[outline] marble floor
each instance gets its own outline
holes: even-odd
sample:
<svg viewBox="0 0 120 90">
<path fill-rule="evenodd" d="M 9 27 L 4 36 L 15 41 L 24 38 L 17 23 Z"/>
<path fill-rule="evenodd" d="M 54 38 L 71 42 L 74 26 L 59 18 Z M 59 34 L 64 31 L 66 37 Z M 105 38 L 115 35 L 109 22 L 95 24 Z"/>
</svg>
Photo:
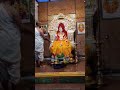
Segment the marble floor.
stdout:
<svg viewBox="0 0 120 90">
<path fill-rule="evenodd" d="M 63 68 L 59 69 L 55 69 L 51 66 L 47 64 L 42 65 L 44 66 L 38 67 L 40 68 L 35 67 L 35 73 L 40 73 L 44 74 L 48 72 L 50 73 L 54 73 L 54 74 L 56 73 L 61 74 L 58 72 L 64 72 L 62 73 L 67 72 L 65 73 L 72 72 L 77 72 L 75 73 L 80 72 L 85 72 L 85 61 L 83 58 L 81 61 L 76 64 L 69 64 Z M 83 83 L 51 83 L 47 84 L 35 84 L 35 90 L 85 90 L 85 84 Z"/>
<path fill-rule="evenodd" d="M 49 72 L 85 72 L 85 60 L 81 60 L 79 63 L 75 64 L 69 64 L 63 68 L 59 69 L 55 69 L 51 66 L 46 64 L 38 68 L 39 67 L 35 67 L 35 73 Z"/>
</svg>

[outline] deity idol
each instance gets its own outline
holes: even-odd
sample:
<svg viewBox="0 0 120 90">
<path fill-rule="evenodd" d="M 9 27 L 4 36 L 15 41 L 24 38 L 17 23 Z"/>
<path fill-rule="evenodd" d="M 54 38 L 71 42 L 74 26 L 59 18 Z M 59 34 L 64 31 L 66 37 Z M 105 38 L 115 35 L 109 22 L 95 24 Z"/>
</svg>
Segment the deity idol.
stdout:
<svg viewBox="0 0 120 90">
<path fill-rule="evenodd" d="M 72 57 L 71 50 L 72 52 L 72 46 L 69 40 L 68 39 L 68 35 L 66 29 L 65 31 L 65 27 L 63 23 L 60 23 L 58 27 L 58 31 L 56 33 L 55 41 L 53 42 L 50 48 L 50 50 L 53 56 L 57 56 L 68 57 Z"/>
</svg>

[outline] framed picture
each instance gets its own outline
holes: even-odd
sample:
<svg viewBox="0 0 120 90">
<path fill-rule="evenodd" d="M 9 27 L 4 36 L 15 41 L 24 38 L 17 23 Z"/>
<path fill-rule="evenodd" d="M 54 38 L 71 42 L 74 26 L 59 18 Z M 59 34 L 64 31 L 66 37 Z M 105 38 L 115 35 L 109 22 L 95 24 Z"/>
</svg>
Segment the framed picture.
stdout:
<svg viewBox="0 0 120 90">
<path fill-rule="evenodd" d="M 22 23 L 26 23 L 30 22 L 30 12 L 31 14 L 30 7 L 30 0 L 20 0 L 20 14 L 22 21 Z"/>
<path fill-rule="evenodd" d="M 78 34 L 85 34 L 85 22 L 78 22 L 77 25 Z"/>
<path fill-rule="evenodd" d="M 102 11 L 101 9 L 102 13 L 102 17 L 103 19 L 107 19 L 120 18 L 120 0 L 101 0 L 100 4 L 101 2 Z"/>
</svg>

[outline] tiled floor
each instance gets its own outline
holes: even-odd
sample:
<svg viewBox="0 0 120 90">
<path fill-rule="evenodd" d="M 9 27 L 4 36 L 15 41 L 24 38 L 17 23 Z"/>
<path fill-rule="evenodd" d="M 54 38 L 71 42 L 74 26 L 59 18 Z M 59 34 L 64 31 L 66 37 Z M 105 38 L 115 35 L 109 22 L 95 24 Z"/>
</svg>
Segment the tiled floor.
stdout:
<svg viewBox="0 0 120 90">
<path fill-rule="evenodd" d="M 35 68 L 35 72 L 37 73 L 42 72 L 80 72 L 78 71 L 83 72 L 85 71 L 85 60 L 81 60 L 79 63 L 75 64 L 69 64 L 65 67 L 60 69 L 55 69 L 49 65 L 43 65 L 43 66 L 39 68 Z"/>
</svg>

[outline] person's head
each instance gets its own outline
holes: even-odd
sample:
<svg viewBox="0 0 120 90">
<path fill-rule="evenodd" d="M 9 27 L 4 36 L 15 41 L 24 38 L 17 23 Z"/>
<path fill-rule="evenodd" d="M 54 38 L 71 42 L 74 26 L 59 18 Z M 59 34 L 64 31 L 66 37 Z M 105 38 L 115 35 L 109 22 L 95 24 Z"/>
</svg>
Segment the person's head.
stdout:
<svg viewBox="0 0 120 90">
<path fill-rule="evenodd" d="M 41 26 L 39 26 L 40 30 L 45 34 L 47 33 L 45 29 L 46 28 L 44 28 Z"/>
<path fill-rule="evenodd" d="M 48 33 L 44 27 L 43 30 L 44 34 L 47 34 Z"/>
</svg>

